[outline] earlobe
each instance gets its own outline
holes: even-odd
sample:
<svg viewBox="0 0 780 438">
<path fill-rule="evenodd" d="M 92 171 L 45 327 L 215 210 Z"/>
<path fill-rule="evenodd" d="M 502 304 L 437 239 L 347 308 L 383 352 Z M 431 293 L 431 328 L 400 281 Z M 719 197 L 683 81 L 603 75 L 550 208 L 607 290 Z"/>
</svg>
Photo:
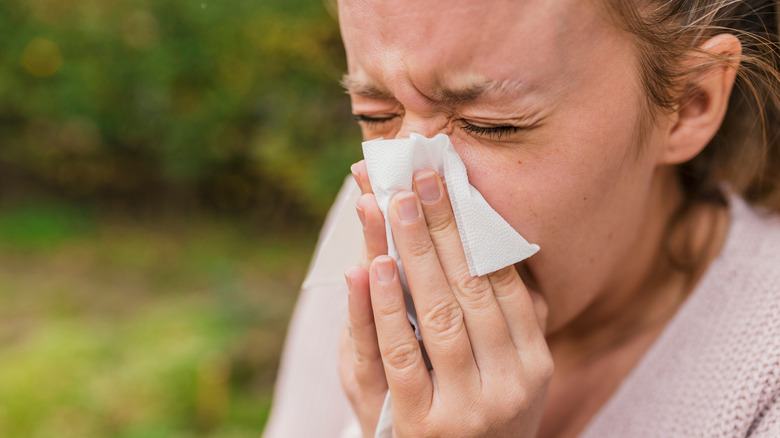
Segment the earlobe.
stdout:
<svg viewBox="0 0 780 438">
<path fill-rule="evenodd" d="M 690 160 L 701 152 L 716 134 L 724 118 L 735 79 L 741 53 L 741 44 L 738 38 L 731 34 L 721 34 L 711 38 L 699 47 L 701 53 L 695 53 L 685 67 L 693 72 L 689 78 L 679 107 L 672 116 L 675 121 L 668 132 L 668 140 L 661 157 L 661 164 L 678 164 Z"/>
</svg>

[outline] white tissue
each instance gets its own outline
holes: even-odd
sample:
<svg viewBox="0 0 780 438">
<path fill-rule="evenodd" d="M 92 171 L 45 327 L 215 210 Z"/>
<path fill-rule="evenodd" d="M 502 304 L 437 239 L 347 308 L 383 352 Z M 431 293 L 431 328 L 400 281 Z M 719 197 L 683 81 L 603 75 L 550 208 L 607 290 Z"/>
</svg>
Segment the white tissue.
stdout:
<svg viewBox="0 0 780 438">
<path fill-rule="evenodd" d="M 412 190 L 412 178 L 416 172 L 425 169 L 432 169 L 445 179 L 450 199 L 470 272 L 474 276 L 481 276 L 514 264 L 535 254 L 539 249 L 538 245 L 530 244 L 501 217 L 469 182 L 465 166 L 446 135 L 442 134 L 429 138 L 413 133 L 409 139 L 375 140 L 363 142 L 363 150 L 371 185 L 379 206 L 386 217 L 391 197 L 400 190 Z M 388 234 L 388 254 L 401 263 L 386 219 Z"/>
<path fill-rule="evenodd" d="M 531 256 L 539 250 L 539 246 L 529 243 L 506 222 L 485 200 L 482 196 L 469 182 L 465 166 L 447 136 L 442 133 L 430 139 L 414 133 L 407 139 L 375 140 L 363 142 L 363 151 L 371 186 L 386 221 L 388 253 L 397 263 L 406 301 L 408 318 L 414 327 L 417 338 L 421 340 L 415 309 L 409 293 L 402 263 L 392 236 L 387 214 L 391 197 L 400 190 L 412 190 L 413 175 L 420 170 L 434 169 L 445 181 L 471 276 L 481 276 L 514 264 Z M 388 391 L 376 432 L 375 438 L 390 438 L 392 429 L 391 400 Z M 425 357 L 425 351 L 421 341 L 422 350 Z M 426 363 L 430 366 L 426 356 Z"/>
</svg>

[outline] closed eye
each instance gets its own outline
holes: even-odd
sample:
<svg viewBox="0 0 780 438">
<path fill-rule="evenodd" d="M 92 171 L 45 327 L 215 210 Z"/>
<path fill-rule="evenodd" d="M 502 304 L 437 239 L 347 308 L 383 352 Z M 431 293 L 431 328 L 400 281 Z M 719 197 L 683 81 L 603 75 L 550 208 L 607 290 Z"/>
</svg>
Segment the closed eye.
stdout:
<svg viewBox="0 0 780 438">
<path fill-rule="evenodd" d="M 465 122 L 461 128 L 462 129 L 473 136 L 480 137 L 490 137 L 500 139 L 504 136 L 508 136 L 526 128 L 511 125 L 488 127 L 478 126 Z"/>
<path fill-rule="evenodd" d="M 377 125 L 381 124 L 386 123 L 398 117 L 397 115 L 393 115 L 385 117 L 370 117 L 365 115 L 359 114 L 354 114 L 353 118 L 360 123 L 362 123 L 370 126 L 373 125 Z"/>
</svg>

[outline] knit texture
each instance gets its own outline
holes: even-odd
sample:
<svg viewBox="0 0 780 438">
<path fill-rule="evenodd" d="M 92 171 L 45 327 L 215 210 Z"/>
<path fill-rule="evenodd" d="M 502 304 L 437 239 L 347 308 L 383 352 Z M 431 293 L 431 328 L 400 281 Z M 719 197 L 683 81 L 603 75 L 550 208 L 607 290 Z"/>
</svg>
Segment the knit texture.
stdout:
<svg viewBox="0 0 780 438">
<path fill-rule="evenodd" d="M 780 296 L 780 219 L 753 210 L 733 195 L 730 199 L 731 225 L 724 247 L 696 288 L 667 326 L 662 334 L 606 405 L 594 419 L 582 437 L 780 437 Z"/>
<path fill-rule="evenodd" d="M 641 437 L 727 437 L 780 438 L 780 218 L 755 211 L 737 197 L 730 196 L 731 227 L 721 253 L 653 345 L 582 434 L 580 438 Z M 330 215 L 309 276 L 305 283 L 290 330 L 277 384 L 273 411 L 264 438 L 359 437 L 360 433 L 346 399 L 340 389 L 337 367 L 338 334 L 346 320 L 346 290 L 342 277 L 343 268 L 332 266 L 337 259 L 346 266 L 359 260 L 358 243 L 362 237 L 353 209 L 356 188 L 348 181 Z"/>
</svg>

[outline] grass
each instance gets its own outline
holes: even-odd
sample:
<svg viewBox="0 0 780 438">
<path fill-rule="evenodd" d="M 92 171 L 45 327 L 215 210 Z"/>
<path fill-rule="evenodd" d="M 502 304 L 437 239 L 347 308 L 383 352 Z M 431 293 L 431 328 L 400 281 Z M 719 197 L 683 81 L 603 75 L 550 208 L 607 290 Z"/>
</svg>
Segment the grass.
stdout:
<svg viewBox="0 0 780 438">
<path fill-rule="evenodd" d="M 139 221 L 103 217 L 86 211 L 55 205 L 34 205 L 0 209 L 0 437 L 145 437 L 258 437 L 266 421 L 283 334 L 314 243 L 314 235 L 298 236 L 271 235 L 234 222 L 196 218 L 177 220 Z"/>
</svg>

